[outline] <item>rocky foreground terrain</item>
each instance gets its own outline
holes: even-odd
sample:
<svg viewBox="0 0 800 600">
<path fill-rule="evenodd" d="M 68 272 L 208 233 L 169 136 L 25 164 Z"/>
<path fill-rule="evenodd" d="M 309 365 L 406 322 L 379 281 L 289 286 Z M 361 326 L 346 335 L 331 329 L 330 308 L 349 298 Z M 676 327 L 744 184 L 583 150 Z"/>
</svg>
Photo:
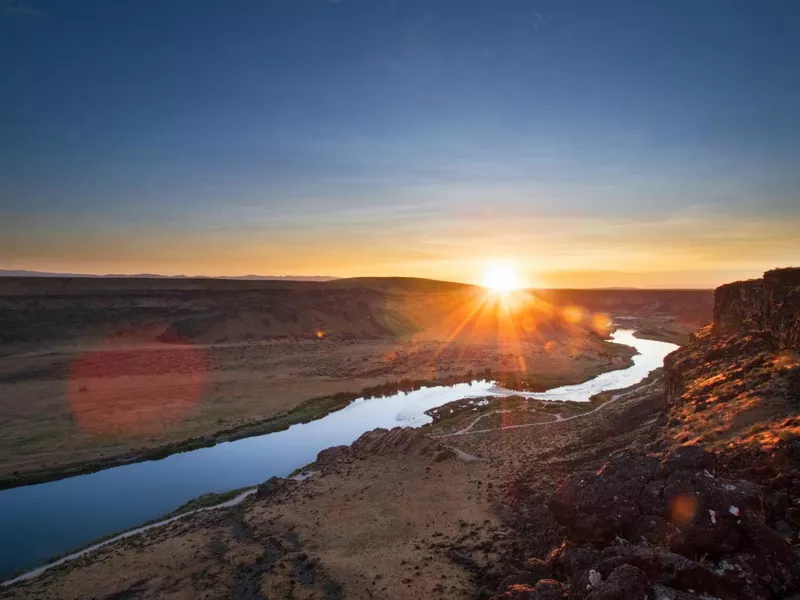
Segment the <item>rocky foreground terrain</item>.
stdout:
<svg viewBox="0 0 800 600">
<path fill-rule="evenodd" d="M 323 451 L 303 481 L 273 479 L 263 484 L 254 497 L 235 507 L 198 513 L 161 528 L 111 544 L 91 554 L 4 590 L 3 597 L 16 598 L 511 598 L 532 600 L 599 599 L 791 598 L 800 592 L 800 357 L 800 268 L 767 272 L 762 280 L 725 285 L 716 292 L 713 322 L 667 359 L 664 369 L 633 390 L 613 395 L 602 407 L 567 420 L 559 418 L 507 428 L 503 415 L 514 425 L 512 400 L 493 429 L 459 433 L 451 427 L 369 432 L 352 445 Z"/>
</svg>

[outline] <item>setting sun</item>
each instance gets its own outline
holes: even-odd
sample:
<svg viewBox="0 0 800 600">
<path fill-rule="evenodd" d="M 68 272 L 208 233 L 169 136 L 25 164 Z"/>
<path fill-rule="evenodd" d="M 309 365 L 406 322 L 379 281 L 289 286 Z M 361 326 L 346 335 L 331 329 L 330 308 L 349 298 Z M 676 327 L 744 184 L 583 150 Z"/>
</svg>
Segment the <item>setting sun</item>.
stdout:
<svg viewBox="0 0 800 600">
<path fill-rule="evenodd" d="M 495 263 L 486 266 L 481 285 L 491 290 L 498 292 L 506 292 L 518 289 L 520 284 L 516 271 L 512 266 L 504 263 Z"/>
</svg>

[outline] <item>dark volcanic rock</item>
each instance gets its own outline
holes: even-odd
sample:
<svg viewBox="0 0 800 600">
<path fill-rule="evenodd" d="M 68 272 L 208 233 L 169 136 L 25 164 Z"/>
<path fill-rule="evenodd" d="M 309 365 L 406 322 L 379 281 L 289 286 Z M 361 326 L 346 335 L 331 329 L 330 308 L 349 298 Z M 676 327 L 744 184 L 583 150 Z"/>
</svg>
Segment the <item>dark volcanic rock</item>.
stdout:
<svg viewBox="0 0 800 600">
<path fill-rule="evenodd" d="M 601 582 L 609 580 L 614 572 L 624 565 L 630 565 L 636 568 L 647 577 L 648 581 L 668 586 L 676 589 L 704 591 L 722 597 L 729 597 L 729 583 L 720 575 L 698 562 L 655 546 L 643 545 L 618 545 L 610 546 L 601 551 L 585 547 L 576 547 L 568 542 L 557 551 L 553 561 L 562 568 L 558 573 L 569 582 L 572 595 L 576 598 L 583 598 L 586 594 L 601 588 L 593 579 L 592 575 Z"/>
<path fill-rule="evenodd" d="M 569 596 L 568 590 L 560 582 L 550 579 L 546 579 L 538 582 L 535 586 L 525 585 L 512 585 L 506 589 L 503 593 L 493 597 L 493 600 L 567 600 Z"/>
<path fill-rule="evenodd" d="M 647 600 L 649 596 L 650 581 L 643 571 L 631 564 L 625 564 L 616 568 L 610 575 L 607 581 L 602 582 L 587 596 L 587 600 Z"/>
<path fill-rule="evenodd" d="M 269 499 L 273 500 L 278 497 L 284 494 L 290 489 L 297 485 L 297 482 L 292 480 L 278 477 L 272 477 L 257 487 L 256 496 L 257 499 Z"/>
<path fill-rule="evenodd" d="M 681 447 L 667 454 L 661 462 L 660 468 L 661 474 L 672 474 L 673 472 L 686 469 L 691 471 L 706 470 L 713 470 L 714 466 L 714 456 L 703 448 L 696 445 L 690 445 Z"/>
<path fill-rule="evenodd" d="M 568 581 L 572 590 L 586 590 L 590 583 L 589 578 L 590 571 L 601 559 L 601 554 L 599 550 L 586 546 L 578 546 L 571 542 L 565 542 L 561 547 L 553 551 L 548 558 L 548 562 L 557 576 Z"/>
<path fill-rule="evenodd" d="M 640 515 L 639 496 L 644 487 L 657 475 L 659 462 L 656 457 L 635 456 L 626 450 L 617 454 L 599 472 L 584 472 L 573 477 L 560 487 L 549 505 L 557 521 L 568 528 L 570 539 L 579 542 L 608 542 L 621 535 L 635 523 Z"/>
<path fill-rule="evenodd" d="M 614 571 L 624 564 L 635 566 L 645 574 L 650 581 L 683 590 L 704 591 L 724 598 L 729 584 L 719 575 L 701 563 L 661 548 L 642 545 L 634 546 L 614 546 L 603 550 L 603 559 L 596 565 L 596 569 L 604 578 L 609 578 Z"/>
<path fill-rule="evenodd" d="M 566 527 L 570 540 L 552 553 L 547 562 L 553 575 L 567 582 L 573 598 L 599 599 L 647 597 L 651 585 L 659 585 L 687 593 L 703 593 L 720 598 L 769 598 L 796 590 L 800 584 L 800 560 L 794 550 L 778 532 L 766 525 L 765 497 L 771 490 L 747 481 L 726 479 L 712 475 L 714 456 L 700 448 L 687 446 L 670 453 L 660 460 L 651 455 L 625 451 L 614 454 L 599 471 L 580 473 L 569 478 L 555 494 L 550 505 L 556 520 Z M 777 498 L 778 511 L 785 503 Z"/>
<path fill-rule="evenodd" d="M 739 555 L 739 560 L 746 570 L 754 574 L 753 578 L 775 595 L 784 595 L 796 590 L 800 584 L 800 561 L 796 552 L 777 531 L 764 525 L 754 525 L 748 532 L 751 545 L 748 553 Z"/>
<path fill-rule="evenodd" d="M 551 569 L 547 562 L 537 558 L 532 558 L 527 560 L 525 572 L 530 573 L 535 578 L 534 581 L 549 578 L 551 574 Z"/>
<path fill-rule="evenodd" d="M 323 450 L 318 455 L 314 465 L 323 469 L 333 468 L 338 464 L 349 460 L 375 456 L 396 456 L 411 455 L 438 460 L 442 460 L 458 456 L 453 450 L 446 448 L 440 443 L 418 429 L 407 427 L 397 427 L 390 430 L 379 428 L 364 433 L 354 442 L 349 446 L 337 446 Z"/>
<path fill-rule="evenodd" d="M 449 448 L 444 448 L 437 452 L 433 459 L 435 463 L 436 462 L 440 462 L 452 459 L 457 458 L 458 454 L 453 450 Z"/>
<path fill-rule="evenodd" d="M 636 454 L 626 451 L 614 455 L 604 467 L 595 473 L 582 473 L 567 479 L 549 504 L 556 520 L 567 528 L 571 540 L 578 542 L 608 543 L 619 537 L 637 543 L 643 539 L 666 546 L 677 552 L 688 555 L 734 551 L 740 546 L 749 523 L 763 523 L 765 519 L 761 487 L 751 483 L 715 477 L 707 468 L 713 463 L 713 457 L 701 448 L 682 448 L 669 454 L 661 461 L 652 456 Z"/>
<path fill-rule="evenodd" d="M 779 349 L 800 347 L 800 269 L 778 269 L 766 272 L 763 279 L 739 282 L 724 285 L 716 289 L 714 311 L 714 330 L 721 335 L 729 335 L 744 330 L 760 330 L 768 333 L 770 344 Z"/>
</svg>

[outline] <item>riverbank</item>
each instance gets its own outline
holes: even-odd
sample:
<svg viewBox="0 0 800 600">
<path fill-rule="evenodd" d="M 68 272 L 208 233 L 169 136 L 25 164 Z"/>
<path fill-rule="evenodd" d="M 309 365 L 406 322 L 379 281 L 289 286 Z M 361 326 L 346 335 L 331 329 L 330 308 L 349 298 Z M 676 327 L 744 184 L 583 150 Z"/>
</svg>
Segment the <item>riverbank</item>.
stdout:
<svg viewBox="0 0 800 600">
<path fill-rule="evenodd" d="M 0 428 L 0 474 L 12 488 L 0 492 L 0 527 L 9 539 L 26 541 L 2 548 L 3 565 L 36 565 L 50 555 L 147 521 L 209 491 L 221 492 L 290 472 L 314 459 L 320 449 L 351 443 L 362 431 L 404 423 L 418 426 L 426 422 L 391 400 L 352 402 L 369 389 L 481 379 L 485 376 L 528 392 L 582 381 L 631 364 L 631 349 L 605 343 L 609 313 L 642 316 L 704 314 L 707 309 L 703 293 L 607 291 L 522 292 L 505 311 L 501 299 L 477 288 L 413 280 L 356 281 L 343 288 L 212 289 L 204 282 L 191 282 L 192 290 L 172 289 L 183 282 L 161 282 L 151 291 L 143 280 L 123 289 L 106 289 L 110 282 L 62 282 L 55 291 L 28 290 L 26 281 L 0 299 L 0 317 L 5 341 L 0 358 L 0 394 L 4 399 Z M 191 527 L 192 517 L 149 531 L 145 537 L 164 539 L 170 560 L 184 552 L 169 539 L 175 528 Z M 419 391 L 401 400 L 416 411 L 443 403 Z M 231 524 L 236 544 L 256 536 L 234 515 Z M 363 493 L 372 469 L 365 469 L 361 480 L 348 483 L 351 497 Z M 381 463 L 388 473 L 383 485 L 402 484 L 390 461 Z M 362 506 L 365 523 L 379 495 Z M 131 536 L 121 543 L 138 546 L 141 536 Z M 217 557 L 228 541 L 209 549 Z M 179 577 L 179 570 L 166 570 L 163 577 Z M 481 435 L 461 436 L 474 445 Z M 501 441 L 517 430 L 502 429 Z M 246 573 L 238 583 L 250 589 Z M 330 514 L 320 499 L 319 514 Z"/>
<path fill-rule="evenodd" d="M 469 399 L 453 402 L 427 412 L 434 418 L 433 422 L 422 429 L 436 439 L 452 438 L 456 436 L 564 422 L 588 416 L 610 403 L 647 390 L 660 382 L 663 376 L 663 368 L 652 370 L 642 381 L 628 387 L 604 391 L 592 396 L 588 402 L 538 400 L 517 395 Z"/>
<path fill-rule="evenodd" d="M 481 459 L 469 462 L 457 460 L 458 451 L 444 452 L 441 446 L 432 446 L 423 430 L 407 434 L 373 432 L 349 448 L 334 448 L 320 454 L 313 468 L 321 473 L 301 486 L 282 480 L 265 487 L 263 496 L 238 507 L 198 513 L 135 536 L 115 540 L 72 563 L 62 564 L 37 578 L 8 588 L 10 598 L 53 587 L 57 581 L 70 580 L 70 587 L 55 597 L 72 598 L 93 589 L 97 592 L 132 589 L 154 597 L 169 590 L 191 594 L 201 589 L 228 597 L 246 598 L 234 590 L 247 574 L 236 565 L 260 564 L 257 588 L 265 593 L 291 590 L 315 597 L 340 598 L 376 594 L 392 597 L 399 588 L 432 597 L 468 598 L 478 593 L 472 573 L 487 570 L 509 548 L 505 522 L 492 507 L 508 498 L 507 477 L 535 454 L 539 469 L 550 470 L 546 452 L 591 433 L 598 424 L 616 423 L 625 436 L 634 435 L 628 415 L 633 406 L 647 407 L 647 415 L 659 407 L 651 401 L 660 377 L 655 373 L 644 394 L 624 393 L 606 409 L 577 420 L 546 424 L 547 435 L 527 429 L 505 429 L 474 436 L 459 436 L 446 442 Z M 604 452 L 620 440 L 606 433 L 592 451 Z M 261 564 L 258 558 L 267 546 L 274 557 Z M 297 576 L 310 570 L 314 579 Z M 217 574 L 197 578 L 196 572 Z M 522 438 L 510 444 L 509 435 Z"/>
<path fill-rule="evenodd" d="M 493 397 L 451 402 L 425 413 L 433 416 L 434 422 L 419 431 L 424 437 L 443 438 L 466 434 L 471 427 L 448 434 L 441 434 L 443 424 L 451 425 L 465 415 L 457 410 L 455 418 L 441 419 L 439 415 L 456 407 L 465 407 L 472 403 L 485 409 L 479 418 L 490 416 L 495 412 L 510 413 L 531 411 L 531 404 L 536 404 L 546 412 L 554 416 L 552 420 L 526 424 L 564 423 L 580 417 L 588 417 L 608 403 L 640 395 L 662 380 L 662 369 L 651 372 L 642 382 L 626 389 L 612 390 L 599 394 L 589 402 L 557 402 L 539 401 L 514 396 L 497 398 Z M 126 531 L 113 533 L 93 541 L 62 557 L 54 557 L 38 568 L 18 574 L 0 584 L 5 587 L 32 580 L 45 572 L 66 565 L 70 562 L 135 535 L 143 534 L 157 527 L 164 527 L 183 517 L 189 517 L 205 510 L 230 508 L 239 505 L 258 491 L 255 486 L 228 491 L 220 494 L 209 493 L 190 501 L 168 514 Z M 285 487 L 284 481 L 304 481 L 314 473 L 329 471 L 329 464 L 343 451 L 337 447 L 321 452 L 317 460 L 298 468 L 283 479 L 277 478 L 261 486 L 265 494 L 273 495 L 275 489 Z M 436 446 L 442 457 L 454 456 L 466 464 L 482 460 L 457 448 L 450 446 Z M 498 426 L 490 429 L 482 429 L 473 433 L 489 433 L 495 430 L 514 429 L 523 425 L 505 418 Z M 371 432 L 364 435 L 353 447 L 366 446 L 364 440 L 372 436 L 382 437 L 379 432 Z M 502 403 L 502 410 L 497 410 L 497 403 Z M 406 446 L 408 442 L 402 441 L 399 445 Z M 512 409 L 510 402 L 517 401 Z"/>
<path fill-rule="evenodd" d="M 340 392 L 333 395 L 307 400 L 288 412 L 260 421 L 249 422 L 236 427 L 215 431 L 206 435 L 188 438 L 139 450 L 31 471 L 12 473 L 0 476 L 0 490 L 53 481 L 135 463 L 161 459 L 174 454 L 210 447 L 217 444 L 282 431 L 296 424 L 311 422 L 343 408 L 355 399 L 365 397 L 377 397 L 432 386 L 450 385 L 472 381 L 478 376 L 494 379 L 504 385 L 524 385 L 525 389 L 533 391 L 542 391 L 556 386 L 580 383 L 591 379 L 601 372 L 626 368 L 631 364 L 633 352 L 628 347 L 615 344 L 604 344 L 608 347 L 598 361 L 579 361 L 569 369 L 566 364 L 549 372 L 541 372 L 537 369 L 522 373 L 515 371 L 492 372 L 488 367 L 481 370 L 471 370 L 461 375 L 452 375 L 431 379 L 395 379 L 354 392 Z"/>
<path fill-rule="evenodd" d="M 689 291 L 557 290 L 519 292 L 507 307 L 500 298 L 473 286 L 409 279 L 364 279 L 326 284 L 279 282 L 222 282 L 211 280 L 40 280 L 4 278 L 0 287 L 0 399 L 0 477 L 5 488 L 157 457 L 244 435 L 258 435 L 302 417 L 302 411 L 342 394 L 357 397 L 367 389 L 400 381 L 442 381 L 472 373 L 509 374 L 512 388 L 521 389 L 529 379 L 554 374 L 579 382 L 585 374 L 620 366 L 603 340 L 610 313 L 705 322 L 710 316 L 710 293 Z"/>
<path fill-rule="evenodd" d="M 137 513 L 146 517 L 164 511 L 164 498 L 190 498 L 188 493 L 258 482 L 268 475 L 284 475 L 310 461 L 324 448 L 350 442 L 363 432 L 374 427 L 392 427 L 400 421 L 417 426 L 424 424 L 416 415 L 456 399 L 483 393 L 508 397 L 511 393 L 486 382 L 476 387 L 467 384 L 433 387 L 355 402 L 346 409 L 332 412 L 326 417 L 312 421 L 290 432 L 286 430 L 218 447 L 222 453 L 210 448 L 174 456 L 149 468 L 144 464 L 108 470 L 96 475 L 102 479 L 73 478 L 65 481 L 68 487 L 20 488 L 22 494 L 0 495 L 0 505 L 6 513 L 17 513 L 15 523 L 7 523 L 18 536 L 29 537 L 46 526 L 47 514 L 40 511 L 28 515 L 31 503 L 39 507 L 42 494 L 50 498 L 66 498 L 65 493 L 76 498 L 70 503 L 74 506 L 65 514 L 63 505 L 58 509 L 76 526 L 86 513 L 97 511 L 77 492 L 84 487 L 96 488 L 102 482 L 111 487 L 121 503 L 103 509 L 111 527 L 135 523 Z M 605 381 L 609 389 L 614 389 L 613 381 L 621 381 L 651 364 L 660 363 L 663 350 L 653 350 L 653 343 L 636 342 L 646 354 L 634 356 L 634 365 L 626 369 L 601 373 L 582 385 L 588 389 L 596 389 L 595 381 Z M 91 538 L 91 532 L 83 528 L 65 528 L 62 523 L 51 523 L 50 531 L 74 540 L 72 545 Z M 564 420 L 585 409 L 565 403 L 554 403 L 553 419 Z M 138 503 L 127 511 L 129 489 L 133 493 L 149 498 L 147 503 Z M 614 333 L 615 340 L 636 341 L 627 330 Z M 96 534 L 103 531 L 103 523 L 91 521 Z M 560 389 L 575 389 L 573 385 L 555 387 L 544 393 L 554 393 Z M 537 392 L 518 392 L 522 394 L 537 394 Z M 634 354 L 634 348 L 628 348 L 629 354 Z M 418 386 L 407 384 L 407 390 Z M 200 468 L 194 477 L 189 474 Z M 556 381 L 551 375 L 547 382 Z M 163 485 L 166 477 L 170 485 Z M 34 529 L 26 528 L 28 522 Z"/>
<path fill-rule="evenodd" d="M 516 396 L 476 398 L 451 402 L 426 412 L 435 420 L 421 429 L 426 435 L 440 439 L 470 433 L 486 433 L 496 430 L 517 428 L 524 425 L 532 425 L 566 421 L 590 415 L 607 403 L 642 393 L 662 380 L 662 369 L 657 369 L 649 374 L 642 382 L 624 389 L 607 391 L 593 396 L 590 402 L 539 401 Z M 256 492 L 256 485 L 220 493 L 208 493 L 187 502 L 170 513 L 125 531 L 115 532 L 94 540 L 64 555 L 51 557 L 39 568 L 14 574 L 10 579 L 3 581 L 0 585 L 7 586 L 32 579 L 49 570 L 81 557 L 104 546 L 151 529 L 167 525 L 178 518 L 191 515 L 203 510 L 228 508 L 239 504 Z M 307 479 L 320 468 L 316 461 L 297 468 L 285 478 L 300 481 Z M 540 421 L 530 421 L 518 416 L 539 411 L 550 418 Z M 456 448 L 451 449 L 466 462 L 473 462 L 479 459 Z M 502 420 L 494 425 L 482 421 L 496 414 L 502 414 Z M 473 418 L 466 427 L 460 427 L 468 416 Z M 483 429 L 471 432 L 479 420 Z M 477 416 L 472 412 L 476 407 L 480 409 Z"/>
<path fill-rule="evenodd" d="M 79 559 L 108 545 L 159 527 L 165 526 L 181 518 L 190 516 L 206 510 L 221 509 L 237 506 L 256 493 L 256 487 L 252 487 L 239 489 L 219 494 L 206 494 L 185 504 L 174 511 L 166 515 L 125 531 L 112 533 L 92 541 L 87 544 L 64 555 L 52 557 L 41 566 L 35 569 L 21 571 L 5 581 L 0 582 L 0 586 L 7 587 L 36 578 L 46 571 L 57 568 L 70 562 Z"/>
</svg>

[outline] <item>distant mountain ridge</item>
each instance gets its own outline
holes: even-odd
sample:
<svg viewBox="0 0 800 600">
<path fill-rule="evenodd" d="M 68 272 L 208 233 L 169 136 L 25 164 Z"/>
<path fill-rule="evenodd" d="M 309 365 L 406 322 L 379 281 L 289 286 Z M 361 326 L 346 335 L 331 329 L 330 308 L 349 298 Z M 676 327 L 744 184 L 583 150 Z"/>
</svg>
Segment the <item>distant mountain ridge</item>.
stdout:
<svg viewBox="0 0 800 600">
<path fill-rule="evenodd" d="M 205 276 L 167 275 L 143 273 L 139 274 L 94 274 L 72 273 L 46 272 L 23 270 L 0 270 L 0 277 L 66 277 L 89 278 L 162 278 L 172 279 L 176 278 L 244 280 L 275 280 L 298 281 L 331 281 L 340 278 L 331 276 L 295 276 L 291 275 L 277 276 L 268 276 L 251 274 L 239 276 Z"/>
</svg>

